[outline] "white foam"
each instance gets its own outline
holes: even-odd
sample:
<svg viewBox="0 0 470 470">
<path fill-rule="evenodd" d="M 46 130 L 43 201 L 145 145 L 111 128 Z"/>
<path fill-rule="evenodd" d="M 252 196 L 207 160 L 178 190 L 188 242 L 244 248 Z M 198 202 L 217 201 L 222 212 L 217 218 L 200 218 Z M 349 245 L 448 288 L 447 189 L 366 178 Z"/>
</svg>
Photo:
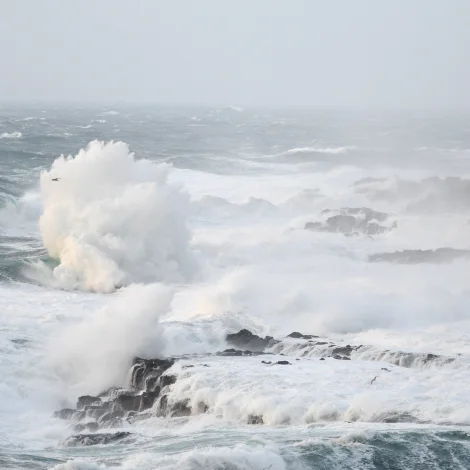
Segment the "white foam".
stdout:
<svg viewBox="0 0 470 470">
<path fill-rule="evenodd" d="M 22 133 L 17 131 L 15 132 L 9 133 L 5 132 L 1 134 L 0 135 L 0 139 L 19 139 L 22 137 Z"/>
<path fill-rule="evenodd" d="M 189 250 L 189 233 L 185 225 L 188 198 L 177 186 L 166 182 L 170 167 L 166 164 L 156 165 L 147 160 L 136 160 L 126 144 L 118 142 L 103 143 L 96 141 L 73 157 L 60 157 L 53 164 L 50 170 L 41 173 L 41 194 L 44 211 L 40 219 L 40 227 L 44 244 L 51 256 L 61 262 L 54 270 L 54 275 L 61 286 L 104 292 L 113 291 L 116 287 L 134 282 L 150 282 L 159 280 L 179 282 L 189 278 L 194 267 Z"/>
</svg>

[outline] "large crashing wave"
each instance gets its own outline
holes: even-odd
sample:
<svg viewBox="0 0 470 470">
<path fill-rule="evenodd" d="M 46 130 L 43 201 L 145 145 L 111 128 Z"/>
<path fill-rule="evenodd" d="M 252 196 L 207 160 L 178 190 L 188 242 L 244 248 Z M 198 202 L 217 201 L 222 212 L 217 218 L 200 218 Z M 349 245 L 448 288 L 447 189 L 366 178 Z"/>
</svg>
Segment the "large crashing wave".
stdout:
<svg viewBox="0 0 470 470">
<path fill-rule="evenodd" d="M 40 220 L 40 228 L 44 244 L 50 256 L 58 260 L 59 264 L 54 270 L 54 278 L 62 287 L 83 289 L 101 292 L 111 292 L 117 287 L 134 282 L 150 282 L 157 281 L 180 282 L 186 281 L 193 271 L 193 264 L 189 249 L 189 233 L 184 221 L 190 199 L 180 188 L 169 183 L 167 179 L 170 167 L 165 164 L 156 164 L 146 160 L 136 160 L 126 144 L 121 142 L 106 143 L 94 141 L 74 157 L 58 157 L 49 170 L 41 173 L 41 194 L 44 210 Z"/>
</svg>

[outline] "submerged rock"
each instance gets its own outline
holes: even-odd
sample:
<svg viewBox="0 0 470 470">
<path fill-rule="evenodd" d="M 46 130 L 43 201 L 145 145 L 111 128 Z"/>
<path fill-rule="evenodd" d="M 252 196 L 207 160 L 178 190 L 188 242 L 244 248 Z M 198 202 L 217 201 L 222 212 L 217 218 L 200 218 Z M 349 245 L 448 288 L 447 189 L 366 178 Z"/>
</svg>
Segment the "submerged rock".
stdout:
<svg viewBox="0 0 470 470">
<path fill-rule="evenodd" d="M 114 443 L 121 440 L 131 436 L 131 432 L 117 432 L 115 433 L 108 433 L 86 434 L 79 434 L 71 436 L 65 441 L 66 445 L 71 447 L 80 446 L 87 446 L 100 445 Z"/>
</svg>

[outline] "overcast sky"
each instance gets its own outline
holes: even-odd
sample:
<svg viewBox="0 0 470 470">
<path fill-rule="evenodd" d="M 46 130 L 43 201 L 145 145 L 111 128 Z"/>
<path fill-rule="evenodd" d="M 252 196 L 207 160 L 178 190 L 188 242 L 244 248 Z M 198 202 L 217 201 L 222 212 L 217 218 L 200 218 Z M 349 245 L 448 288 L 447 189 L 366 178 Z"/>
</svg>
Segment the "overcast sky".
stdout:
<svg viewBox="0 0 470 470">
<path fill-rule="evenodd" d="M 470 108 L 470 0 L 154 0 L 0 0 L 0 100 L 108 101 L 260 105 L 264 104 L 330 106 L 392 107 L 448 107 Z"/>
</svg>

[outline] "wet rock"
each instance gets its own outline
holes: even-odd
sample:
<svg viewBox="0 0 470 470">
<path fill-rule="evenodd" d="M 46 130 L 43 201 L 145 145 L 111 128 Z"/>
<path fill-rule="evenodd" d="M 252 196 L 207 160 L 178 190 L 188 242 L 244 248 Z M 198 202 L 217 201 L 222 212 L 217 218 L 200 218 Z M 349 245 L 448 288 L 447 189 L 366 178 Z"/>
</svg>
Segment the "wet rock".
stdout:
<svg viewBox="0 0 470 470">
<path fill-rule="evenodd" d="M 160 381 L 159 382 L 162 389 L 167 386 L 169 386 L 175 383 L 177 379 L 177 377 L 173 375 L 164 375 L 160 377 Z"/>
<path fill-rule="evenodd" d="M 280 361 L 278 361 L 273 365 L 290 365 L 292 364 L 288 361 L 284 360 Z"/>
<path fill-rule="evenodd" d="M 143 392 L 141 396 L 139 411 L 144 411 L 144 410 L 152 408 L 155 402 L 155 401 L 158 397 L 160 391 L 158 388 L 158 391 L 152 392 Z"/>
<path fill-rule="evenodd" d="M 300 339 L 310 340 L 314 338 L 318 338 L 318 336 L 312 335 L 305 335 L 298 332 L 293 332 L 286 336 L 289 338 Z"/>
<path fill-rule="evenodd" d="M 114 433 L 110 433 L 88 434 L 80 434 L 74 435 L 68 438 L 65 442 L 66 445 L 71 447 L 80 446 L 84 446 L 103 445 L 117 442 L 130 436 L 132 434 L 128 432 L 118 432 Z"/>
<path fill-rule="evenodd" d="M 76 407 L 79 411 L 90 405 L 95 405 L 101 403 L 102 401 L 100 397 L 98 397 L 86 395 L 87 396 L 80 396 L 78 399 Z"/>
<path fill-rule="evenodd" d="M 177 402 L 171 406 L 170 417 L 185 417 L 190 415 L 191 414 L 191 410 L 188 405 L 190 401 L 181 401 Z"/>
<path fill-rule="evenodd" d="M 322 357 L 321 356 L 320 361 L 325 361 L 325 359 L 326 358 Z"/>
<path fill-rule="evenodd" d="M 120 419 L 124 418 L 124 417 L 126 413 L 124 411 L 120 410 L 115 410 L 117 411 L 111 411 L 104 414 L 98 419 L 98 423 L 101 424 L 107 423 Z"/>
<path fill-rule="evenodd" d="M 380 225 L 389 219 L 388 214 L 376 211 L 369 208 L 340 208 L 338 212 L 327 209 L 321 212 L 323 216 L 331 214 L 324 222 L 310 222 L 306 223 L 304 228 L 307 230 L 334 233 L 341 233 L 348 236 L 357 235 L 361 234 L 371 236 L 381 234 L 389 231 L 397 227 L 396 221 L 390 226 Z"/>
<path fill-rule="evenodd" d="M 92 422 L 84 423 L 80 423 L 73 426 L 73 430 L 78 433 L 85 431 L 93 432 L 98 430 L 99 426 L 97 422 L 95 421 L 90 421 Z"/>
<path fill-rule="evenodd" d="M 256 415 L 249 415 L 247 420 L 247 424 L 256 425 L 260 425 L 264 424 L 264 422 L 262 416 Z"/>
<path fill-rule="evenodd" d="M 420 421 L 411 414 L 407 413 L 389 412 L 391 413 L 385 413 L 377 417 L 375 421 L 379 422 L 388 423 L 416 423 Z"/>
<path fill-rule="evenodd" d="M 353 350 L 353 348 L 349 345 L 348 345 L 344 347 L 337 347 L 332 350 L 332 354 L 335 355 L 345 355 L 350 356 L 350 355 Z"/>
<path fill-rule="evenodd" d="M 113 407 L 113 411 L 131 411 L 140 409 L 141 400 L 141 396 L 128 393 L 126 394 L 122 394 L 118 396 L 114 402 Z"/>
<path fill-rule="evenodd" d="M 452 262 L 458 259 L 463 259 L 470 260 L 470 250 L 457 249 L 451 248 L 441 248 L 434 250 L 406 250 L 387 253 L 380 253 L 369 256 L 369 262 L 385 262 L 401 264 L 409 264 L 432 263 L 438 264 L 443 263 Z"/>
<path fill-rule="evenodd" d="M 144 359 L 136 357 L 134 358 L 132 371 L 131 384 L 135 389 L 140 390 L 145 389 L 146 383 L 149 379 L 153 377 L 157 379 L 174 364 L 174 360 L 158 359 Z"/>
<path fill-rule="evenodd" d="M 222 356 L 255 356 L 267 354 L 261 351 L 257 351 L 245 350 L 244 351 L 231 348 L 225 350 L 221 352 L 218 352 L 217 355 Z"/>
<path fill-rule="evenodd" d="M 53 413 L 53 417 L 56 418 L 60 419 L 67 420 L 71 419 L 75 412 L 75 410 L 74 409 L 66 408 L 64 409 L 62 409 Z"/>
<path fill-rule="evenodd" d="M 238 349 L 243 349 L 255 352 L 263 351 L 267 347 L 277 343 L 277 341 L 272 337 L 267 336 L 264 338 L 255 335 L 246 329 L 241 329 L 238 333 L 232 334 L 228 334 L 226 337 L 226 342 L 234 346 Z"/>
</svg>

